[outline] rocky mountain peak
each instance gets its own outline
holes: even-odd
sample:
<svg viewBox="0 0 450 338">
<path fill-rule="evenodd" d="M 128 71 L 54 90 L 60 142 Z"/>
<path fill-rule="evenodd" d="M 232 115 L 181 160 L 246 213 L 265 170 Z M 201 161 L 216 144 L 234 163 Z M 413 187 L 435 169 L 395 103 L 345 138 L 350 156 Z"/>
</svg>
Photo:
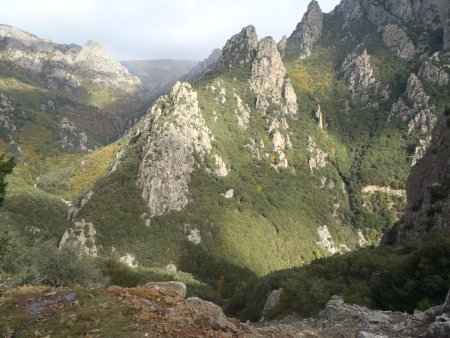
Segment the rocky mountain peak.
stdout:
<svg viewBox="0 0 450 338">
<path fill-rule="evenodd" d="M 222 50 L 222 55 L 219 61 L 219 65 L 224 66 L 228 68 L 234 65 L 242 65 L 246 63 L 250 63 L 255 56 L 258 44 L 258 38 L 255 27 L 250 25 L 243 28 L 240 33 L 233 36 L 229 39 L 225 45 Z"/>
<path fill-rule="evenodd" d="M 90 70 L 102 73 L 118 74 L 122 74 L 130 76 L 128 70 L 117 61 L 113 57 L 102 45 L 93 41 L 89 41 L 84 44 L 75 59 L 75 63 Z"/>
<path fill-rule="evenodd" d="M 370 56 L 365 49 L 360 56 L 355 52 L 350 53 L 343 62 L 341 69 L 342 76 L 346 81 L 349 89 L 351 93 L 352 101 L 356 103 L 364 104 L 368 103 L 371 89 L 375 89 L 378 85 L 373 73 L 373 69 L 370 62 Z"/>
<path fill-rule="evenodd" d="M 281 56 L 276 43 L 271 37 L 265 37 L 259 42 L 255 59 L 252 65 L 252 72 L 250 81 L 252 90 L 257 94 L 257 107 L 261 115 L 265 115 L 270 105 L 273 104 L 280 106 L 280 114 L 289 114 L 294 115 L 297 111 L 296 96 L 289 79 L 286 78 L 286 70 L 282 61 Z"/>
<path fill-rule="evenodd" d="M 298 41 L 299 42 L 303 57 L 309 56 L 311 54 L 311 50 L 313 43 L 317 41 L 320 37 L 322 32 L 323 22 L 323 14 L 319 5 L 317 1 L 313 0 L 308 6 L 307 12 L 304 15 L 301 21 L 297 26 L 290 38 Z"/>
<path fill-rule="evenodd" d="M 203 161 L 204 157 L 212 151 L 212 143 L 214 137 L 211 131 L 207 126 L 198 106 L 197 93 L 189 83 L 176 82 L 168 96 L 163 96 L 159 98 L 150 111 L 149 117 L 151 121 L 148 128 L 149 136 L 142 152 L 142 160 L 139 167 L 137 184 L 142 190 L 142 197 L 147 201 L 154 217 L 175 210 L 180 210 L 189 203 L 188 194 L 191 175 L 194 170 L 195 160 L 194 154 L 198 154 L 199 160 Z M 219 154 L 214 154 L 217 166 L 215 173 L 219 176 L 226 176 L 227 172 L 226 166 Z"/>
</svg>

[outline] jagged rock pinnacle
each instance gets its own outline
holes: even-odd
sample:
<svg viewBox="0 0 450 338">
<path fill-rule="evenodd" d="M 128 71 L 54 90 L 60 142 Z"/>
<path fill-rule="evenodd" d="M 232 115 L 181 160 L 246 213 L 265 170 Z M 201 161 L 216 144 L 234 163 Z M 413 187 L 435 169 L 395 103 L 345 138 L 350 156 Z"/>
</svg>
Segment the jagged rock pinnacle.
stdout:
<svg viewBox="0 0 450 338">
<path fill-rule="evenodd" d="M 313 0 L 308 6 L 307 12 L 304 15 L 301 22 L 297 26 L 294 32 L 292 33 L 291 38 L 296 40 L 299 42 L 302 53 L 301 57 L 305 57 L 310 55 L 313 44 L 320 38 L 322 32 L 323 22 L 323 14 L 319 5 L 317 1 Z"/>
<path fill-rule="evenodd" d="M 258 37 L 254 26 L 250 25 L 243 28 L 240 33 L 237 34 L 230 38 L 225 45 L 222 50 L 222 55 L 219 61 L 219 66 L 223 66 L 227 68 L 234 66 L 237 66 L 245 64 L 249 64 L 253 59 L 256 54 L 258 43 Z"/>
</svg>

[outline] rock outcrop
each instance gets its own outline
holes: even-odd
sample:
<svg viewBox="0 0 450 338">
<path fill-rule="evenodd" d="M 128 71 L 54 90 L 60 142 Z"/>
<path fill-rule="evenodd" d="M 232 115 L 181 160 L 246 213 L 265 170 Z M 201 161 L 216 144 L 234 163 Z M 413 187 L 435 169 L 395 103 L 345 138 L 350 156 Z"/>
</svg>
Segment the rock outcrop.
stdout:
<svg viewBox="0 0 450 338">
<path fill-rule="evenodd" d="M 392 114 L 400 118 L 407 123 L 407 128 L 408 134 L 415 130 L 416 130 L 422 133 L 430 133 L 436 122 L 436 118 L 432 111 L 435 108 L 429 104 L 429 97 L 426 93 L 419 78 L 415 74 L 411 74 L 408 80 L 406 90 L 403 96 L 395 103 L 393 105 L 391 109 Z"/>
<path fill-rule="evenodd" d="M 318 125 L 319 129 L 322 130 L 323 128 L 323 115 L 321 110 L 320 105 L 318 105 L 316 110 L 314 114 L 314 116 Z"/>
<path fill-rule="evenodd" d="M 395 24 L 387 24 L 383 29 L 382 33 L 382 37 L 384 42 L 389 49 L 394 53 L 400 57 L 406 60 L 410 60 L 414 58 L 415 54 L 415 47 L 414 45 L 403 28 Z"/>
<path fill-rule="evenodd" d="M 250 65 L 256 54 L 258 45 L 258 37 L 254 26 L 250 25 L 243 28 L 241 32 L 235 35 L 228 40 L 225 45 L 222 49 L 222 53 L 217 65 L 219 67 L 229 68 L 238 67 L 245 65 L 251 66 Z"/>
<path fill-rule="evenodd" d="M 276 44 L 274 40 L 270 37 L 266 37 L 259 42 L 256 55 L 252 65 L 250 82 L 252 90 L 256 93 L 257 97 L 256 107 L 263 117 L 268 113 L 269 108 L 272 104 L 280 108 L 270 113 L 273 115 L 289 115 L 294 116 L 297 112 L 297 99 L 292 85 L 286 75 L 286 71 Z"/>
<path fill-rule="evenodd" d="M 294 315 L 287 316 L 280 320 L 266 321 L 265 325 L 273 329 L 282 329 L 285 336 L 294 333 L 301 337 L 345 337 L 368 338 L 409 337 L 443 338 L 449 336 L 450 330 L 450 311 L 444 304 L 427 310 L 423 312 L 417 310 L 412 314 L 389 311 L 373 310 L 365 307 L 346 303 L 340 296 L 333 296 L 316 318 L 311 318 L 300 320 Z"/>
<path fill-rule="evenodd" d="M 95 240 L 96 231 L 93 224 L 82 219 L 82 220 L 75 222 L 72 227 L 65 231 L 61 239 L 59 244 L 59 248 L 61 249 L 66 246 L 70 246 L 78 249 L 85 254 L 90 255 L 96 257 L 98 252 Z"/>
<path fill-rule="evenodd" d="M 423 62 L 418 72 L 418 76 L 423 79 L 438 85 L 443 86 L 447 85 L 449 81 L 449 75 L 447 71 L 440 65 L 437 56 L 433 56 Z"/>
<path fill-rule="evenodd" d="M 448 8 L 448 2 L 445 0 L 426 0 L 422 1 L 416 0 L 411 1 L 395 0 L 380 1 L 368 0 L 344 0 L 337 6 L 336 10 L 343 15 L 346 20 L 359 19 L 363 18 L 380 27 L 387 23 L 400 23 L 402 20 L 428 27 L 434 30 L 438 28 L 444 28 L 447 19 L 446 15 Z"/>
<path fill-rule="evenodd" d="M 215 139 L 207 126 L 198 106 L 197 94 L 188 83 L 177 82 L 168 96 L 160 97 L 151 110 L 150 115 L 149 131 L 150 135 L 142 152 L 142 159 L 139 168 L 137 184 L 142 190 L 142 196 L 147 201 L 153 216 L 161 215 L 170 211 L 182 209 L 188 202 L 188 188 L 195 163 L 194 154 L 198 156 L 200 160 L 204 159 L 205 155 L 210 153 L 212 149 L 211 142 Z M 223 167 L 225 165 L 219 155 L 215 154 L 216 163 L 218 163 L 217 174 L 221 176 L 227 175 Z"/>
<path fill-rule="evenodd" d="M 373 74 L 373 69 L 370 62 L 370 56 L 365 49 L 362 54 L 358 55 L 354 52 L 348 55 L 345 59 L 340 70 L 342 78 L 346 81 L 350 92 L 352 101 L 357 104 L 368 104 L 371 94 L 375 93 L 378 87 L 378 83 Z"/>
<path fill-rule="evenodd" d="M 331 254 L 334 254 L 338 252 L 338 250 L 332 238 L 327 226 L 325 225 L 321 225 L 317 230 L 319 236 L 319 240 L 317 243 L 320 247 L 326 251 Z"/>
<path fill-rule="evenodd" d="M 88 151 L 87 144 L 88 138 L 84 132 L 78 131 L 73 121 L 71 121 L 64 116 L 59 122 L 58 126 L 60 130 L 59 135 L 59 142 L 62 148 L 73 151 Z"/>
<path fill-rule="evenodd" d="M 450 117 L 443 116 L 438 122 L 434 128 L 432 134 L 431 144 L 425 154 L 412 169 L 406 184 L 406 189 L 408 201 L 408 205 L 405 214 L 396 227 L 389 233 L 385 237 L 385 241 L 390 242 L 405 239 L 416 239 L 421 237 L 432 228 L 436 227 L 450 230 L 450 126 Z"/>
<path fill-rule="evenodd" d="M 325 167 L 327 163 L 327 160 L 328 154 L 321 150 L 317 145 L 312 137 L 308 137 L 307 152 L 308 150 L 309 155 L 309 159 L 308 163 L 312 174 L 314 170 L 316 170 Z"/>
<path fill-rule="evenodd" d="M 308 6 L 307 12 L 304 15 L 301 21 L 297 26 L 290 38 L 294 40 L 299 44 L 301 52 L 301 58 L 311 55 L 312 48 L 314 43 L 320 38 L 322 32 L 323 24 L 323 14 L 319 5 L 317 1 L 312 0 Z"/>
<path fill-rule="evenodd" d="M 284 35 L 278 43 L 277 46 L 279 52 L 282 58 L 285 56 L 285 50 L 287 43 L 287 37 Z"/>
</svg>

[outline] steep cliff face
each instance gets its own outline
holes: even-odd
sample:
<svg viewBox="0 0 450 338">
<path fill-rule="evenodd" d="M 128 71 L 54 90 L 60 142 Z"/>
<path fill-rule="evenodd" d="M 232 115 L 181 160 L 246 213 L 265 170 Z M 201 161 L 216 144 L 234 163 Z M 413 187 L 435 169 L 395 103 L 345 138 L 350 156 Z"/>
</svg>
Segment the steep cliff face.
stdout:
<svg viewBox="0 0 450 338">
<path fill-rule="evenodd" d="M 411 74 L 408 80 L 406 90 L 403 96 L 395 103 L 393 105 L 391 109 L 392 113 L 399 117 L 404 121 L 407 122 L 407 126 L 408 134 L 415 130 L 425 133 L 430 133 L 437 119 L 433 113 L 434 107 L 428 103 L 430 98 L 426 93 L 420 80 L 415 74 Z"/>
<path fill-rule="evenodd" d="M 417 239 L 421 237 L 431 229 L 436 227 L 450 230 L 450 116 L 443 116 L 437 123 L 433 130 L 432 135 L 431 144 L 425 154 L 412 169 L 406 185 L 408 204 L 405 214 L 396 227 L 389 234 L 385 236 L 385 241 L 399 241 L 403 239 Z"/>
<path fill-rule="evenodd" d="M 241 32 L 235 35 L 229 39 L 223 48 L 221 56 L 218 62 L 218 66 L 227 68 L 238 67 L 245 65 L 249 65 L 253 59 L 255 57 L 258 45 L 258 37 L 254 26 L 250 25 L 243 28 Z"/>
<path fill-rule="evenodd" d="M 153 216 L 158 216 L 170 211 L 179 210 L 186 206 L 188 202 L 188 189 L 195 162 L 194 155 L 198 156 L 201 161 L 210 153 L 214 137 L 207 126 L 198 106 L 197 94 L 188 83 L 176 82 L 169 96 L 160 97 L 151 110 L 150 135 L 143 150 L 143 158 L 139 167 L 137 183 L 142 190 L 142 196 L 147 201 Z M 219 155 L 216 154 L 216 162 L 225 165 Z M 222 176 L 222 171 L 217 172 Z"/>
<path fill-rule="evenodd" d="M 302 52 L 300 57 L 306 57 L 310 55 L 313 44 L 320 38 L 322 32 L 323 22 L 323 14 L 319 5 L 317 1 L 313 0 L 308 6 L 307 12 L 304 15 L 301 21 L 297 26 L 290 38 L 296 40 L 299 45 Z"/>
</svg>

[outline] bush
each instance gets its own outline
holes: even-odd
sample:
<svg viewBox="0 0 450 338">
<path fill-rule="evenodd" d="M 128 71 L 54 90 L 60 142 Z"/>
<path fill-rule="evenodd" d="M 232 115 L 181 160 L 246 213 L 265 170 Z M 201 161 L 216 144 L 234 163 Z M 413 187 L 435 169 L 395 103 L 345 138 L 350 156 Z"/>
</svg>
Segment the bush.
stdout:
<svg viewBox="0 0 450 338">
<path fill-rule="evenodd" d="M 29 254 L 25 258 L 27 265 L 24 282 L 32 284 L 43 284 L 55 287 L 64 287 L 72 285 L 81 285 L 91 287 L 98 287 L 106 284 L 106 280 L 103 276 L 100 269 L 92 258 L 71 247 L 65 247 L 59 251 L 54 241 L 48 241 L 30 250 Z"/>
</svg>

